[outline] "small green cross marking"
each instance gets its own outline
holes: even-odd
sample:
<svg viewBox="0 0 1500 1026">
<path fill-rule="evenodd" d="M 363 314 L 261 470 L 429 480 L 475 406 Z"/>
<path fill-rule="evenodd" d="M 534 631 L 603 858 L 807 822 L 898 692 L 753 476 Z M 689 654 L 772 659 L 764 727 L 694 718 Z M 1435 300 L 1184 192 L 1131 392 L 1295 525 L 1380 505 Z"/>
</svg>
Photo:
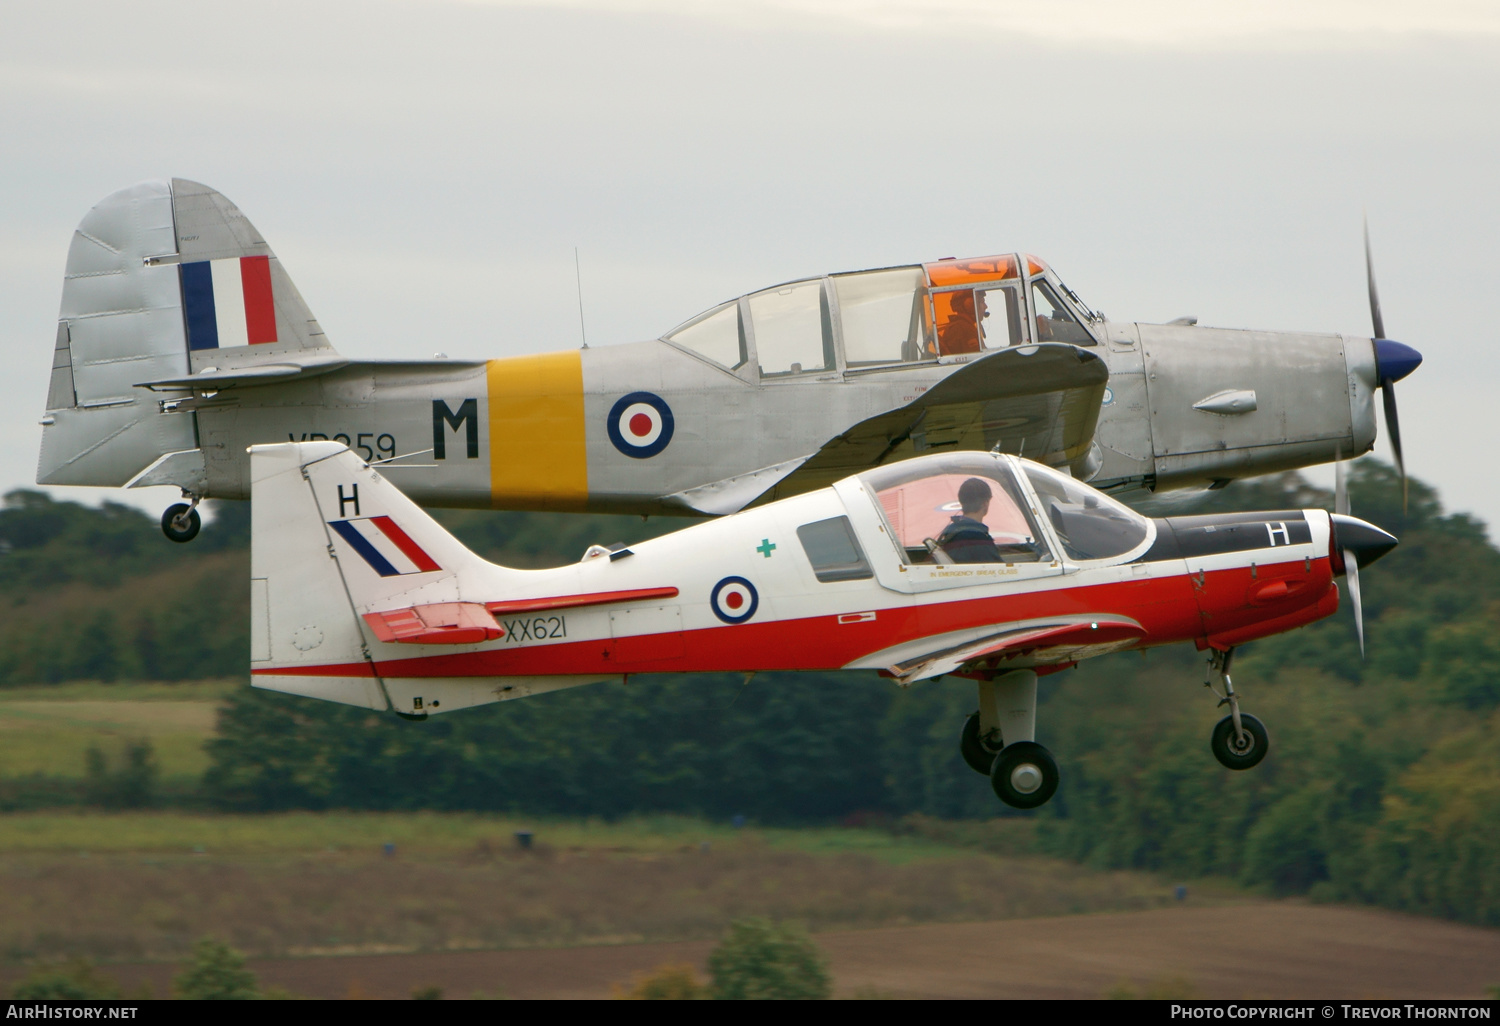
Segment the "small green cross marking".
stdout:
<svg viewBox="0 0 1500 1026">
<path fill-rule="evenodd" d="M 770 558 L 773 550 L 777 548 L 776 544 L 771 543 L 768 538 L 762 541 L 761 545 L 756 547 L 756 551 L 760 553 L 766 558 Z"/>
</svg>

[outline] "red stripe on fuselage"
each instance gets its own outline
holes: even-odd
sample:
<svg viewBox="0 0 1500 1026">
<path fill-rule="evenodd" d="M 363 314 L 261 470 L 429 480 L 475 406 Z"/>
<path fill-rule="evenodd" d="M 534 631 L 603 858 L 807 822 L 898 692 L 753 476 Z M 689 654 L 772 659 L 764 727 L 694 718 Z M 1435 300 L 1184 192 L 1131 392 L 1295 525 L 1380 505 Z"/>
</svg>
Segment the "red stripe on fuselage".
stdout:
<svg viewBox="0 0 1500 1026">
<path fill-rule="evenodd" d="M 252 344 L 274 343 L 278 341 L 275 319 L 274 299 L 267 256 L 240 257 L 241 281 L 243 294 L 248 342 Z"/>
<path fill-rule="evenodd" d="M 376 660 L 380 676 L 394 678 L 536 676 L 627 673 L 837 669 L 888 648 L 940 634 L 996 624 L 1070 614 L 1120 614 L 1137 620 L 1148 632 L 1138 647 L 1153 647 L 1244 630 L 1252 624 L 1277 622 L 1283 630 L 1299 625 L 1297 612 L 1306 611 L 1309 623 L 1331 612 L 1325 594 L 1333 584 L 1327 556 L 1307 564 L 1304 559 L 1262 566 L 1212 571 L 1177 575 L 935 603 L 881 608 L 877 620 L 839 624 L 838 613 L 792 620 L 772 620 L 683 631 L 680 636 L 680 654 L 621 660 L 616 638 Z M 1309 577 L 1308 584 L 1280 602 L 1250 605 L 1248 586 L 1283 576 Z M 354 676 L 343 667 L 294 667 L 253 671 L 281 675 Z M 649 650 L 652 635 L 630 637 L 631 651 Z M 660 635 L 663 651 L 677 650 L 679 635 Z"/>
</svg>

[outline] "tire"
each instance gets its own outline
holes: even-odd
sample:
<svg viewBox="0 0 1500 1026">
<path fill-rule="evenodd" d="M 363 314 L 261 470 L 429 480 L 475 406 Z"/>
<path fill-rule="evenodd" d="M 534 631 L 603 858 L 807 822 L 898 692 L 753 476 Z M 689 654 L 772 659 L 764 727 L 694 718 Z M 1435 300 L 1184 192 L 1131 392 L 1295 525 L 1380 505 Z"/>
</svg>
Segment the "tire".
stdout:
<svg viewBox="0 0 1500 1026">
<path fill-rule="evenodd" d="M 171 505 L 163 514 L 161 520 L 161 527 L 166 537 L 173 542 L 184 543 L 192 541 L 198 534 L 201 528 L 201 519 L 196 509 L 185 503 Z M 180 516 L 186 520 L 186 526 L 178 526 L 175 522 Z"/>
<path fill-rule="evenodd" d="M 1247 770 L 1259 764 L 1267 753 L 1269 745 L 1267 730 L 1255 716 L 1243 713 L 1239 716 L 1246 736 L 1246 745 L 1242 748 L 1237 746 L 1232 717 L 1226 716 L 1215 725 L 1211 737 L 1211 748 L 1216 759 L 1225 767 L 1232 770 Z"/>
<path fill-rule="evenodd" d="M 976 711 L 965 720 L 960 736 L 960 751 L 966 764 L 980 774 L 989 776 L 998 751 L 991 748 L 979 737 L 980 714 Z"/>
<path fill-rule="evenodd" d="M 995 760 L 990 775 L 993 789 L 1002 802 L 1015 808 L 1028 809 L 1036 808 L 1046 803 L 1056 791 L 1060 781 L 1060 775 L 1056 763 L 1046 748 L 1033 742 L 1018 742 L 1004 748 Z"/>
</svg>

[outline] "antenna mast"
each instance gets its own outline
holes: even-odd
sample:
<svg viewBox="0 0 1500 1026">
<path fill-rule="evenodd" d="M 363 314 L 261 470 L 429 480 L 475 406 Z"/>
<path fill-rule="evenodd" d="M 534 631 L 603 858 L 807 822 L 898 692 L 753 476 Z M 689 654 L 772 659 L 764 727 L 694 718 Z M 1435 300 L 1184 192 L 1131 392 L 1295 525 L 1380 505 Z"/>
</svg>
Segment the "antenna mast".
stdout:
<svg viewBox="0 0 1500 1026">
<path fill-rule="evenodd" d="M 575 278 L 580 319 L 580 330 L 583 349 L 587 349 L 586 332 L 584 318 L 584 313 L 581 286 L 581 270 L 578 247 L 575 246 Z"/>
</svg>

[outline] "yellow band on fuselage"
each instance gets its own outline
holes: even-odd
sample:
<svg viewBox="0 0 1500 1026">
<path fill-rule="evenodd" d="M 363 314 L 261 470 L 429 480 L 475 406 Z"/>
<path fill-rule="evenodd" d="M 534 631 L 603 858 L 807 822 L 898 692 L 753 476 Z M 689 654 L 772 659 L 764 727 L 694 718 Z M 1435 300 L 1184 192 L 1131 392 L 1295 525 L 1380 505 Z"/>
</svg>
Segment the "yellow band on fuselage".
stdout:
<svg viewBox="0 0 1500 1026">
<path fill-rule="evenodd" d="M 581 354 L 578 350 L 489 360 L 487 371 L 490 470 L 492 503 L 495 508 L 577 510 L 586 507 L 588 491 Z"/>
</svg>

